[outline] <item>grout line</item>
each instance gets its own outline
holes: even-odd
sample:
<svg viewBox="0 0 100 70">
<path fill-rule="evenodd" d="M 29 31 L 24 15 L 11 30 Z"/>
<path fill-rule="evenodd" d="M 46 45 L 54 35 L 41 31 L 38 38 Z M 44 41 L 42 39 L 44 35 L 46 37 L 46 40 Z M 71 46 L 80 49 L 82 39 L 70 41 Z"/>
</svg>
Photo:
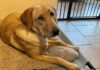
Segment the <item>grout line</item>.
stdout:
<svg viewBox="0 0 100 70">
<path fill-rule="evenodd" d="M 73 26 L 77 31 L 77 32 L 81 34 L 85 40 L 89 43 L 89 41 L 85 38 L 87 37 L 83 35 L 82 32 L 77 29 L 74 24 L 71 23 Z"/>
</svg>

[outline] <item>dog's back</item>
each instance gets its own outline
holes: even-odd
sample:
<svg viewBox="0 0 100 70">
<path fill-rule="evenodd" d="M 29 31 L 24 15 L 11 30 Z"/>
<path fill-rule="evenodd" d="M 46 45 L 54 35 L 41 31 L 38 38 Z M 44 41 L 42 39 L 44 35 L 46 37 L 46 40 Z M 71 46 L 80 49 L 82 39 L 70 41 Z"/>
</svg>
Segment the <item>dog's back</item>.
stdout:
<svg viewBox="0 0 100 70">
<path fill-rule="evenodd" d="M 10 38 L 13 34 L 15 29 L 16 29 L 16 27 L 20 25 L 20 21 L 19 17 L 20 15 L 16 13 L 11 13 L 13 14 L 10 14 L 4 18 L 2 22 L 0 24 L 0 36 L 3 41 L 8 44 L 10 44 Z"/>
</svg>

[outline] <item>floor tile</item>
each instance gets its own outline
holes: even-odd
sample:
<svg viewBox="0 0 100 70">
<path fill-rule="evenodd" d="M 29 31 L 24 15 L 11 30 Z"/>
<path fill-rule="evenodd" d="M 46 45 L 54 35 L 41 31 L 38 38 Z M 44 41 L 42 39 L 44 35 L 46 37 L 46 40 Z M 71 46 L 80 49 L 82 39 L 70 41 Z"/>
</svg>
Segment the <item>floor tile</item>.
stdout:
<svg viewBox="0 0 100 70">
<path fill-rule="evenodd" d="M 59 22 L 59 25 L 58 23 L 59 28 L 63 31 L 76 31 L 75 27 L 70 23 L 63 21 L 65 22 Z"/>
<path fill-rule="evenodd" d="M 70 22 L 75 26 L 92 26 L 96 25 L 97 21 L 76 21 L 72 22 L 74 21 Z"/>
<path fill-rule="evenodd" d="M 97 47 L 93 45 L 86 45 L 82 46 L 77 46 L 80 47 L 80 50 L 85 57 L 87 59 L 92 63 L 95 68 L 100 68 L 100 51 L 100 47 Z M 99 50 L 97 50 L 98 48 Z"/>
<path fill-rule="evenodd" d="M 94 44 L 99 44 L 100 42 L 100 36 L 96 36 L 94 37 L 86 37 L 86 39 L 87 39 L 89 43 Z"/>
<path fill-rule="evenodd" d="M 81 32 L 84 36 L 100 36 L 100 21 L 82 21 L 84 22 L 80 21 L 75 22 L 77 23 L 73 22 L 72 23 L 74 27 L 75 25 L 75 28 Z"/>
<path fill-rule="evenodd" d="M 93 48 L 91 48 L 96 50 L 97 51 L 93 51 L 99 53 L 100 55 L 100 43 L 98 44 L 92 44 L 92 45 Z M 97 55 L 97 57 L 98 57 L 98 56 Z"/>
<path fill-rule="evenodd" d="M 86 65 L 85 70 L 89 70 L 91 69 L 87 66 Z"/>
<path fill-rule="evenodd" d="M 100 29 L 99 31 L 97 26 L 76 26 L 76 27 L 83 35 L 88 37 L 91 36 L 100 36 Z"/>
<path fill-rule="evenodd" d="M 96 69 L 96 70 L 100 70 L 100 69 Z"/>
<path fill-rule="evenodd" d="M 92 63 L 96 69 L 100 69 L 100 62 L 98 61 L 93 61 L 91 60 Z"/>
<path fill-rule="evenodd" d="M 74 45 L 86 45 L 90 43 L 79 33 L 77 32 L 64 32 L 65 34 Z"/>
</svg>

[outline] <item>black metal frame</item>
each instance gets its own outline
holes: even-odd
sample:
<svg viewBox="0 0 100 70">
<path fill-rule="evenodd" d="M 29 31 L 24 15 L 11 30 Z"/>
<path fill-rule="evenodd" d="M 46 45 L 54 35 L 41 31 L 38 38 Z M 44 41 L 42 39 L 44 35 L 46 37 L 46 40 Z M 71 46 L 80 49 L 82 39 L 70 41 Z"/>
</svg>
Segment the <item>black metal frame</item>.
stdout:
<svg viewBox="0 0 100 70">
<path fill-rule="evenodd" d="M 99 0 L 91 0 L 89 1 L 89 0 L 86 0 L 88 2 L 84 3 L 84 0 L 82 1 L 82 0 L 61 0 L 57 2 L 60 3 L 60 9 L 58 11 L 60 12 L 58 14 L 59 17 L 58 17 L 58 20 L 66 20 L 67 19 L 68 20 L 100 19 L 100 10 L 99 9 L 100 9 L 100 4 L 98 2 L 99 2 Z M 79 13 L 79 17 L 76 16 L 76 17 L 71 16 L 73 14 L 73 15 L 76 14 L 77 15 Z M 66 8 L 66 6 L 67 4 L 66 3 L 69 3 L 69 6 Z M 75 5 L 73 9 L 73 2 Z M 77 7 L 77 10 L 75 10 L 76 9 L 76 4 L 78 7 Z M 92 14 L 96 16 L 90 16 Z M 68 9 L 68 11 L 66 12 L 66 9 Z M 67 16 L 64 14 L 67 13 Z M 83 6 L 84 6 L 84 10 L 83 10 Z M 82 13 L 83 12 L 83 15 L 81 16 Z M 80 2 L 83 4 L 80 4 Z M 81 8 L 80 8 L 80 5 L 81 5 Z M 92 6 L 94 9 L 92 9 Z M 80 9 L 81 11 L 78 11 Z M 63 15 L 63 17 L 60 16 Z M 76 3 L 78 3 L 78 5 Z M 74 10 L 73 12 L 72 10 Z M 76 11 L 76 13 L 74 13 Z M 89 13 L 88 11 L 90 11 Z M 95 12 L 96 14 L 94 14 Z M 85 17 L 84 15 L 86 15 Z M 88 14 L 89 16 L 87 16 Z M 88 9 L 86 10 L 86 9 Z M 88 3 L 88 4 L 87 3 Z M 63 4 L 64 4 L 64 5 Z M 88 5 L 88 6 L 87 6 Z M 59 8 L 59 7 L 58 7 Z M 63 9 L 62 8 L 63 8 Z M 83 10 L 83 11 L 82 11 Z M 99 15 L 98 14 L 99 14 Z M 64 18 L 65 17 L 65 18 Z"/>
<path fill-rule="evenodd" d="M 96 68 L 88 61 L 86 64 L 90 69 L 91 70 L 96 70 Z"/>
</svg>

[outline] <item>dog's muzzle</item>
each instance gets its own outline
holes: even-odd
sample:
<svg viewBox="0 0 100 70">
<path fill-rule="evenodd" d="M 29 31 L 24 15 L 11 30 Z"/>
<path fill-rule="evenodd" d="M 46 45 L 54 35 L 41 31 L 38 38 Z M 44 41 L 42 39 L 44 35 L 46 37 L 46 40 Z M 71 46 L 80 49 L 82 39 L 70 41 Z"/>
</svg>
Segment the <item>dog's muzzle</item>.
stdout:
<svg viewBox="0 0 100 70">
<path fill-rule="evenodd" d="M 60 30 L 58 29 L 56 29 L 52 31 L 53 36 L 55 36 L 59 34 Z"/>
</svg>

